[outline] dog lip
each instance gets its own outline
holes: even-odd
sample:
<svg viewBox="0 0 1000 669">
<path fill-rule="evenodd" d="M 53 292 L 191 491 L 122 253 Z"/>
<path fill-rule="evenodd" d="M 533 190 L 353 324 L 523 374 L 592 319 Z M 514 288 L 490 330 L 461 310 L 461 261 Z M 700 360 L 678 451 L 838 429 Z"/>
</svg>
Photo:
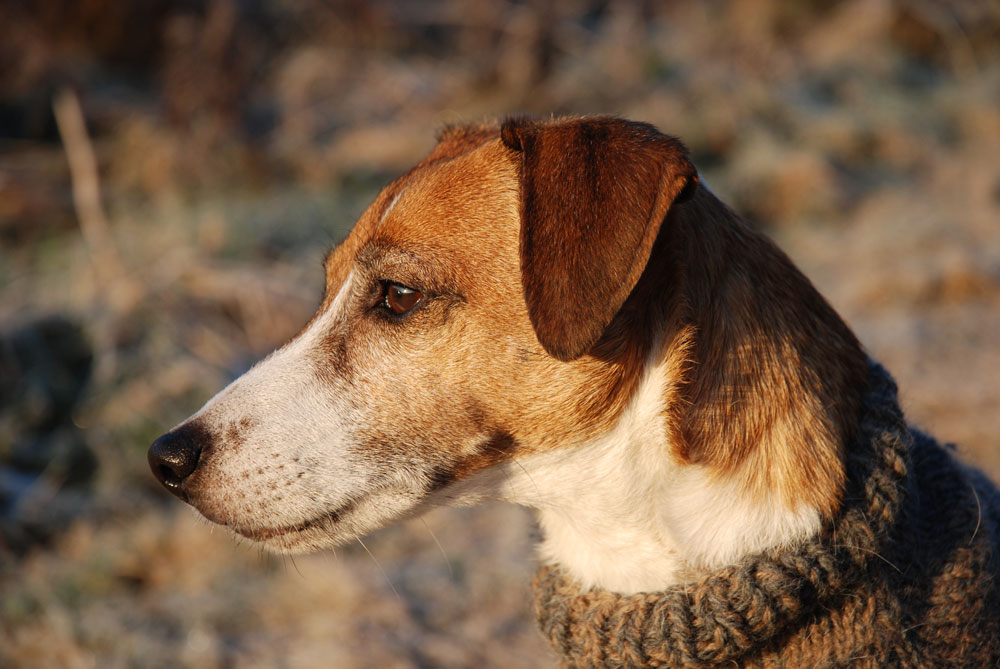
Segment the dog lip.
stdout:
<svg viewBox="0 0 1000 669">
<path fill-rule="evenodd" d="M 229 526 L 234 532 L 253 540 L 262 541 L 292 534 L 300 533 L 317 526 L 338 523 L 344 515 L 352 510 L 357 505 L 357 500 L 353 500 L 335 509 L 305 521 L 296 524 L 274 528 L 255 529 Z"/>
</svg>

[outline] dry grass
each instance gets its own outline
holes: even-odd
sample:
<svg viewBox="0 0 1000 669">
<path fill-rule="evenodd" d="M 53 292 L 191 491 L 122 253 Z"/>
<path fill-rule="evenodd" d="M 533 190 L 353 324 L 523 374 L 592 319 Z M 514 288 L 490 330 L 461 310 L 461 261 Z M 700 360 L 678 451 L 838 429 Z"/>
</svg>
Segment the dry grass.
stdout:
<svg viewBox="0 0 1000 669">
<path fill-rule="evenodd" d="M 1000 16 L 994 4 L 854 0 L 832 4 L 745 0 L 705 3 L 525 3 L 393 2 L 237 3 L 215 0 L 145 10 L 142 3 L 56 1 L 36 10 L 0 7 L 9 40 L 0 46 L 0 515 L 0 666 L 550 666 L 553 658 L 533 627 L 529 605 L 532 524 L 524 512 L 504 507 L 443 511 L 377 533 L 362 546 L 292 561 L 258 554 L 195 518 L 157 488 L 145 465 L 147 443 L 300 327 L 320 299 L 322 257 L 383 183 L 422 155 L 440 124 L 511 113 L 615 113 L 649 121 L 686 140 L 711 188 L 772 232 L 899 379 L 908 415 L 1000 478 L 1000 162 Z M 75 128 L 67 97 L 52 115 L 53 93 L 75 89 L 86 131 Z M 94 162 L 78 160 L 88 145 Z"/>
</svg>

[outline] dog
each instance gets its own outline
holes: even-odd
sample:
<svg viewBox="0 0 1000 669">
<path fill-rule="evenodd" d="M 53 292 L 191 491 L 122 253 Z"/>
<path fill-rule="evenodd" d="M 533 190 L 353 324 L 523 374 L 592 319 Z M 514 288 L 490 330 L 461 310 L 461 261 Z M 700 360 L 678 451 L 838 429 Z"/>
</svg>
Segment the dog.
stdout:
<svg viewBox="0 0 1000 669">
<path fill-rule="evenodd" d="M 997 491 L 926 436 L 904 426 L 887 374 L 870 360 L 850 329 L 780 249 L 746 224 L 703 185 L 683 143 L 647 125 L 606 116 L 536 120 L 519 116 L 497 123 L 445 128 L 430 156 L 384 189 L 325 262 L 325 295 L 316 314 L 300 333 L 215 396 L 198 412 L 154 442 L 147 456 L 156 479 L 207 518 L 272 550 L 297 553 L 334 546 L 434 506 L 499 498 L 533 508 L 542 531 L 539 617 L 558 651 L 575 664 L 641 665 L 812 660 L 832 667 L 867 653 L 879 665 L 995 661 L 1000 655 L 996 540 Z M 748 624 L 754 605 L 735 602 L 745 586 L 765 600 L 766 625 L 746 631 L 700 600 L 698 591 L 723 584 L 725 609 Z M 958 621 L 941 613 L 939 575 L 960 562 L 977 592 L 951 588 L 962 608 Z M 939 533 L 921 521 L 939 492 L 949 507 L 978 510 L 976 523 L 963 516 Z M 658 607 L 655 592 L 672 598 L 652 630 L 636 631 L 628 601 Z M 837 639 L 854 619 L 865 622 L 864 639 L 815 648 L 816 638 Z M 953 497 L 935 488 L 949 475 L 956 480 Z M 845 602 L 873 601 L 879 604 L 847 611 Z M 819 566 L 796 572 L 806 553 Z M 968 566 L 955 556 L 979 547 Z M 559 623 L 547 616 L 570 610 Z"/>
</svg>

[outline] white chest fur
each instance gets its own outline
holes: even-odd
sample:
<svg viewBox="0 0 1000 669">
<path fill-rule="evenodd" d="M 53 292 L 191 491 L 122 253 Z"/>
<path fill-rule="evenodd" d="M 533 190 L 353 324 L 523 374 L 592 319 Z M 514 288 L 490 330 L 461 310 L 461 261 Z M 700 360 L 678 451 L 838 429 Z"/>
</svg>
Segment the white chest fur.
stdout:
<svg viewBox="0 0 1000 669">
<path fill-rule="evenodd" d="M 655 591 L 687 580 L 692 571 L 720 567 L 738 560 L 741 556 L 811 535 L 819 529 L 819 512 L 804 505 L 794 510 L 777 500 L 754 498 L 741 489 L 739 474 L 720 478 L 702 466 L 681 463 L 671 454 L 664 422 L 663 391 L 667 379 L 662 367 L 649 367 L 633 399 L 611 431 L 587 442 L 520 459 L 518 465 L 510 469 L 504 496 L 509 500 L 536 509 L 545 538 L 540 548 L 542 560 L 562 566 L 581 583 L 623 593 Z"/>
</svg>

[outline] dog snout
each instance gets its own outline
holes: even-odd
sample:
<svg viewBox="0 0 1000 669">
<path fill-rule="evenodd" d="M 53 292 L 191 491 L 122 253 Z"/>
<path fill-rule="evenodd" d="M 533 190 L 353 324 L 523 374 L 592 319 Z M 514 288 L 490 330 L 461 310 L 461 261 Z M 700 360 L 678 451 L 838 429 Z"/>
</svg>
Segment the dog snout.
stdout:
<svg viewBox="0 0 1000 669">
<path fill-rule="evenodd" d="M 148 452 L 148 461 L 154 475 L 166 489 L 187 502 L 187 495 L 183 486 L 186 479 L 196 470 L 202 453 L 208 445 L 211 436 L 203 429 L 194 424 L 186 424 L 174 429 L 155 440 Z"/>
</svg>

